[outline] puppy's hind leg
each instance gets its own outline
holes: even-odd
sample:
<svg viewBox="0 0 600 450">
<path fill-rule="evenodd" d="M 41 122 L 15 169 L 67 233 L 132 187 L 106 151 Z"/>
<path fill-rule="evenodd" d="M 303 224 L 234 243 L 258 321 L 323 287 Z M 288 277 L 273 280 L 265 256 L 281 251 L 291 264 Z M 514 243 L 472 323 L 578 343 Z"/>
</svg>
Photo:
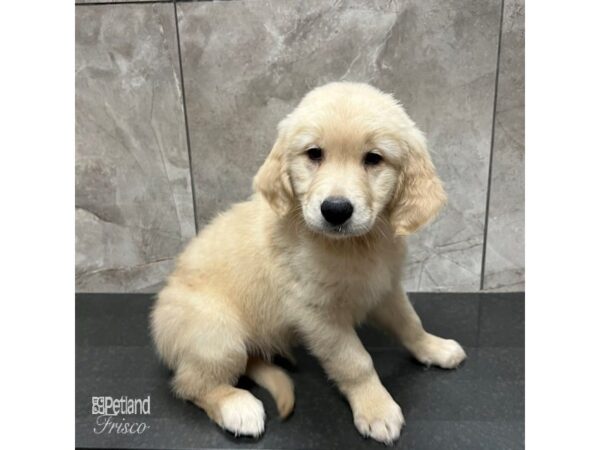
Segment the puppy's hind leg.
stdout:
<svg viewBox="0 0 600 450">
<path fill-rule="evenodd" d="M 264 432 L 265 414 L 263 404 L 248 391 L 234 387 L 238 377 L 243 373 L 246 362 L 246 354 L 241 355 L 223 355 L 222 362 L 203 360 L 199 358 L 192 361 L 188 360 L 177 367 L 172 384 L 177 395 L 191 401 L 206 412 L 208 416 L 222 428 L 236 435 L 244 435 L 257 437 Z"/>
<path fill-rule="evenodd" d="M 153 334 L 160 354 L 175 371 L 172 384 L 175 394 L 194 403 L 206 412 L 209 417 L 221 427 L 236 435 L 247 435 L 256 437 L 263 433 L 265 424 L 265 413 L 262 403 L 248 391 L 234 387 L 237 379 L 245 372 L 248 358 L 243 330 L 231 310 L 216 299 L 197 293 L 174 292 L 167 289 L 160 294 L 158 305 L 153 312 Z M 179 297 L 185 293 L 185 301 L 169 301 L 168 296 L 174 294 Z"/>
<path fill-rule="evenodd" d="M 242 435 L 247 436 L 258 437 L 264 432 L 265 422 L 265 414 L 262 402 L 255 397 L 247 390 L 236 388 L 231 385 L 223 384 L 215 387 L 202 396 L 198 396 L 193 402 L 198 406 L 206 411 L 210 418 L 214 421 L 222 428 L 232 433 L 236 436 Z"/>
</svg>

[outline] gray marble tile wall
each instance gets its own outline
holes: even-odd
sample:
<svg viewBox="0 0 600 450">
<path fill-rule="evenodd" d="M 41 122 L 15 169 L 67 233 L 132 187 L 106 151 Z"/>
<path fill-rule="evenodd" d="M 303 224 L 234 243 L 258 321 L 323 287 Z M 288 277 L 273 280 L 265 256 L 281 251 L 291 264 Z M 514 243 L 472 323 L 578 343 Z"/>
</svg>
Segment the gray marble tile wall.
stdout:
<svg viewBox="0 0 600 450">
<path fill-rule="evenodd" d="M 76 6 L 76 291 L 130 292 L 154 290 L 171 269 L 173 257 L 195 233 L 189 160 L 187 146 L 173 4 L 158 4 L 149 5 Z"/>
<path fill-rule="evenodd" d="M 522 255 L 523 228 L 522 125 L 522 89 L 523 5 L 517 0 L 464 0 L 344 1 L 243 0 L 212 2 L 101 4 L 76 6 L 76 193 L 76 291 L 125 292 L 157 290 L 181 248 L 195 233 L 194 219 L 200 229 L 218 212 L 251 194 L 251 178 L 270 149 L 277 124 L 310 88 L 334 80 L 364 81 L 395 94 L 428 137 L 431 154 L 449 193 L 449 203 L 437 221 L 412 238 L 406 278 L 409 291 L 522 290 L 524 274 Z M 488 184 L 491 188 L 487 234 Z M 486 262 L 482 262 L 487 235 Z"/>
<path fill-rule="evenodd" d="M 494 139 L 486 249 L 483 285 L 484 290 L 505 291 L 525 291 L 524 262 L 524 142 L 524 10 L 524 0 L 505 0 L 499 64 L 496 112 L 495 116 Z"/>
</svg>

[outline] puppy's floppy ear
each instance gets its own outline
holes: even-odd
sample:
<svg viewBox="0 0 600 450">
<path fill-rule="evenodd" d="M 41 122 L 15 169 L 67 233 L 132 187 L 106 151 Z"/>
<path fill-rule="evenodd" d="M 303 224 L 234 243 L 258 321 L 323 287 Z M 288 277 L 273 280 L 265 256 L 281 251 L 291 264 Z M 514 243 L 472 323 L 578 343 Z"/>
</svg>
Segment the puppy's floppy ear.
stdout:
<svg viewBox="0 0 600 450">
<path fill-rule="evenodd" d="M 286 135 L 282 121 L 278 127 L 279 131 L 277 139 L 271 151 L 255 176 L 253 183 L 253 188 L 265 198 L 275 212 L 281 216 L 285 215 L 292 208 L 293 192 L 287 169 L 286 154 L 285 156 Z"/>
<path fill-rule="evenodd" d="M 390 219 L 397 235 L 407 235 L 413 233 L 435 216 L 438 211 L 444 204 L 446 200 L 446 195 L 441 182 L 437 175 L 427 150 L 424 137 L 420 131 L 414 128 L 404 140 L 407 151 L 400 174 L 396 193 L 391 205 Z"/>
</svg>

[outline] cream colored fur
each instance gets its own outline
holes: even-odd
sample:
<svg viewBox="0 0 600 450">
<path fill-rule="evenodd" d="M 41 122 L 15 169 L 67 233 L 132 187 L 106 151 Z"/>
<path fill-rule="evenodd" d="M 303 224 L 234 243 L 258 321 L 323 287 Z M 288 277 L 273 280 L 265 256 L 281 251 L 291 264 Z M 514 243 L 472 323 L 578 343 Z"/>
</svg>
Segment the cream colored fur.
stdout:
<svg viewBox="0 0 600 450">
<path fill-rule="evenodd" d="M 402 288 L 401 271 L 405 253 L 403 236 L 414 232 L 432 218 L 445 201 L 445 195 L 427 151 L 424 137 L 394 98 L 366 84 L 332 83 L 309 92 L 296 109 L 280 123 L 278 139 L 254 181 L 256 193 L 249 201 L 237 204 L 214 220 L 187 246 L 159 297 L 152 314 L 152 330 L 158 353 L 174 371 L 173 388 L 177 395 L 195 402 L 220 426 L 236 434 L 259 435 L 264 431 L 264 410 L 260 401 L 247 391 L 233 387 L 240 376 L 246 374 L 274 395 L 283 418 L 291 412 L 294 402 L 293 383 L 283 371 L 268 362 L 273 354 L 287 354 L 296 341 L 302 342 L 314 354 L 348 400 L 359 433 L 388 444 L 398 438 L 404 421 L 400 408 L 381 383 L 370 358 L 355 332 L 355 325 L 371 318 L 404 344 L 420 362 L 454 369 L 466 356 L 458 343 L 427 334 Z M 352 217 L 344 227 L 327 227 L 318 208 L 324 198 L 334 195 L 347 197 L 355 207 Z M 377 166 L 364 164 L 365 152 L 376 152 L 384 158 Z M 324 155 L 320 162 L 308 159 L 307 148 L 320 147 Z"/>
</svg>

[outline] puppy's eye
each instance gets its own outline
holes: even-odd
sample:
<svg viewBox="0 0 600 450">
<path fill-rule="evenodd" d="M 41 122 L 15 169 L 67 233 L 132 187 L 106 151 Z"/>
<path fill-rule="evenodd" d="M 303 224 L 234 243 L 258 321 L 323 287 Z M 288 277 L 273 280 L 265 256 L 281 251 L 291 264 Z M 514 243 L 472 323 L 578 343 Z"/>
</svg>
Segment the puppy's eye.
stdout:
<svg viewBox="0 0 600 450">
<path fill-rule="evenodd" d="M 308 157 L 311 161 L 320 162 L 323 158 L 323 152 L 321 148 L 317 147 L 310 147 L 306 152 L 306 153 Z"/>
<path fill-rule="evenodd" d="M 383 159 L 383 157 L 379 154 L 372 152 L 368 152 L 364 157 L 364 163 L 365 165 L 374 166 L 379 164 Z"/>
</svg>

